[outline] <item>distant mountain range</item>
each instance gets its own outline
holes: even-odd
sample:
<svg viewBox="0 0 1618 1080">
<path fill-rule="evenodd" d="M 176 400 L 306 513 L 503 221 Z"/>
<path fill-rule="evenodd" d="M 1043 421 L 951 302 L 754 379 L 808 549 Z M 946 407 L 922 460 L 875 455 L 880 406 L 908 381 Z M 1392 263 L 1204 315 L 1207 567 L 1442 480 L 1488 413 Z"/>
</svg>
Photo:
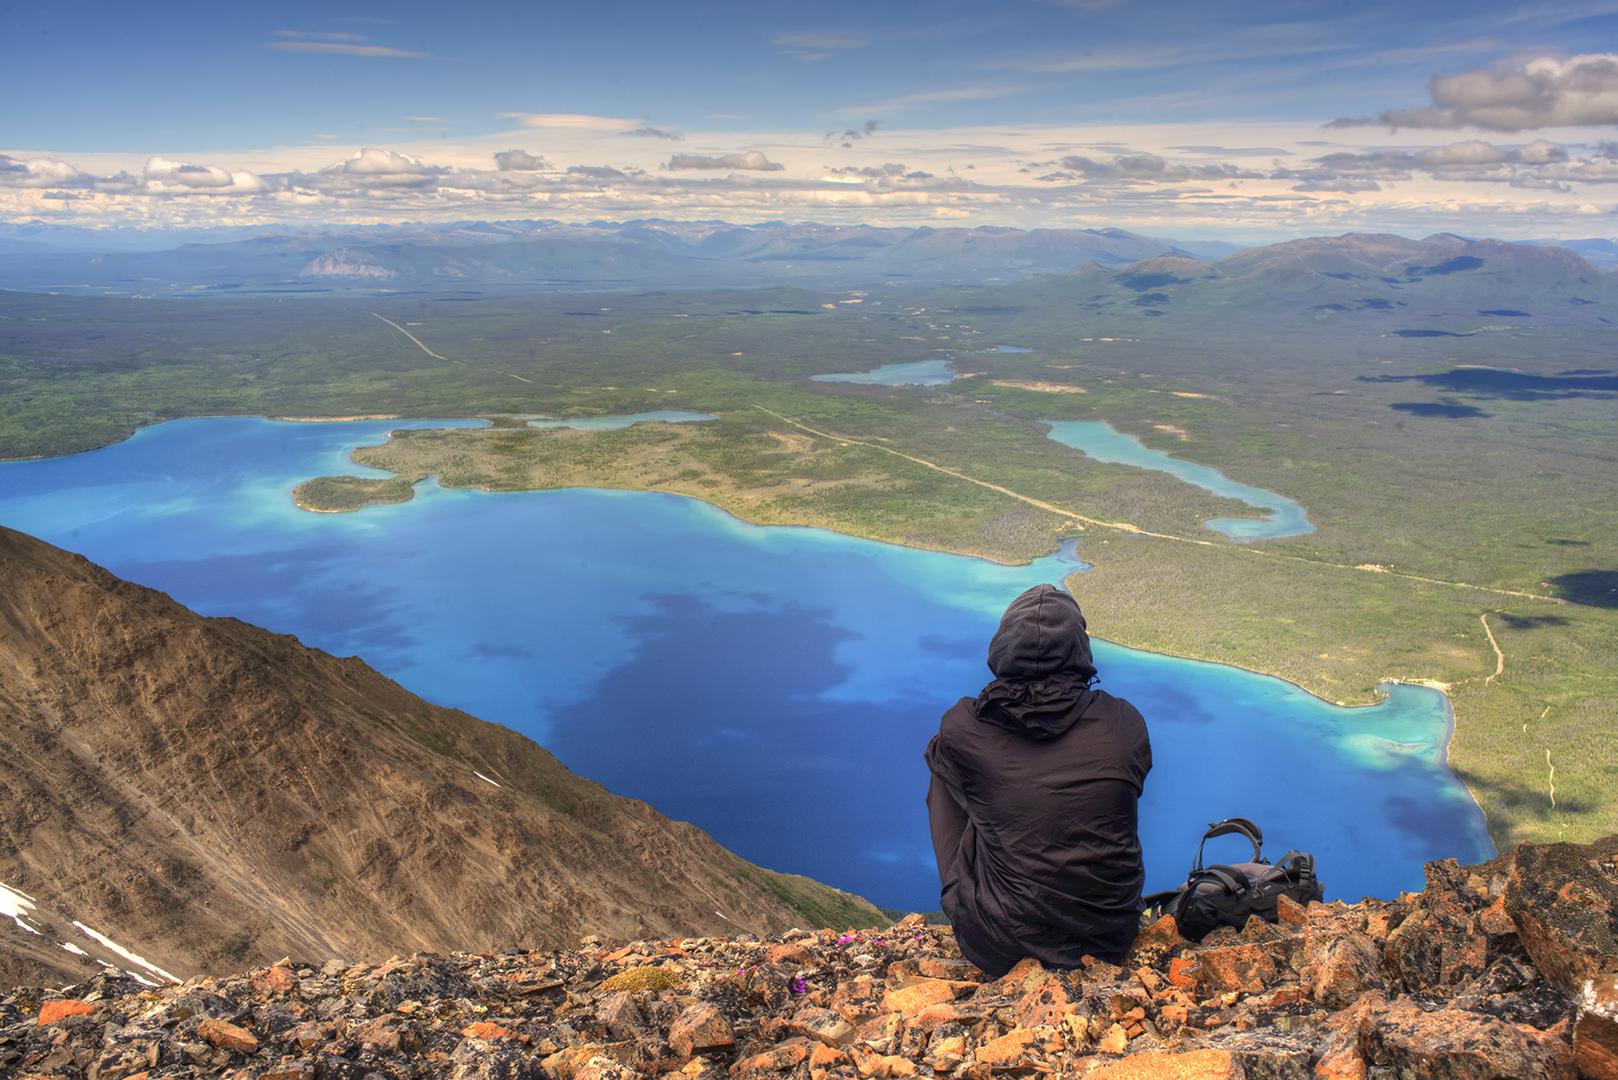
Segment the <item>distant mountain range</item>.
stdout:
<svg viewBox="0 0 1618 1080">
<path fill-rule="evenodd" d="M 1118 267 L 1164 253 L 1211 260 L 1243 249 L 1239 244 L 1163 240 L 1118 229 L 886 228 L 775 222 L 756 225 L 648 220 L 578 226 L 551 221 L 348 227 L 301 230 L 230 230 L 186 243 L 153 248 L 154 237 L 37 224 L 0 226 L 0 288 L 116 295 L 239 293 L 397 292 L 424 288 L 517 290 L 639 287 L 849 284 L 888 280 L 913 284 L 992 284 L 1018 280 L 1027 275 L 1063 273 L 1088 260 Z"/>
<path fill-rule="evenodd" d="M 1437 235 L 1418 241 L 1392 235 L 1350 234 L 1338 237 L 1303 239 L 1244 251 L 1206 264 L 1181 256 L 1159 256 L 1117 270 L 1091 261 L 1060 277 L 1033 277 L 981 297 L 964 296 L 957 312 L 1001 316 L 1017 310 L 1063 310 L 1084 318 L 1090 334 L 1132 333 L 1143 327 L 1143 319 L 1162 319 L 1162 327 L 1195 328 L 1198 333 L 1240 333 L 1245 328 L 1291 323 L 1319 327 L 1346 320 L 1345 325 L 1380 327 L 1386 335 L 1402 337 L 1449 337 L 1553 326 L 1618 326 L 1618 275 L 1604 272 L 1569 249 Z M 1043 344 L 1031 328 L 1022 334 L 1029 343 Z"/>
<path fill-rule="evenodd" d="M 16 906 L 18 918 L 0 917 L 0 986 L 78 981 L 110 964 L 146 977 L 165 971 L 179 977 L 272 962 L 280 957 L 381 961 L 393 953 L 557 947 L 592 932 L 626 939 L 884 923 L 883 915 L 865 901 L 809 880 L 761 869 L 724 850 L 704 832 L 574 775 L 535 743 L 500 726 L 424 702 L 354 658 L 340 659 L 233 619 L 199 617 L 161 593 L 120 580 L 85 559 L 0 527 L 0 856 L 0 913 Z"/>
<path fill-rule="evenodd" d="M 1213 263 L 1244 252 L 1285 248 L 1163 239 L 1118 229 L 890 228 L 775 222 L 752 225 L 652 220 L 574 225 L 549 220 L 190 231 L 94 230 L 36 222 L 0 225 L 0 288 L 98 295 L 213 295 L 524 291 L 647 287 L 850 286 L 887 282 L 921 286 L 1007 284 L 1034 275 L 1065 274 L 1086 262 L 1117 269 L 1162 255 Z M 1516 247 L 1565 247 L 1601 268 L 1618 267 L 1618 241 L 1590 239 L 1561 242 L 1533 241 Z"/>
</svg>

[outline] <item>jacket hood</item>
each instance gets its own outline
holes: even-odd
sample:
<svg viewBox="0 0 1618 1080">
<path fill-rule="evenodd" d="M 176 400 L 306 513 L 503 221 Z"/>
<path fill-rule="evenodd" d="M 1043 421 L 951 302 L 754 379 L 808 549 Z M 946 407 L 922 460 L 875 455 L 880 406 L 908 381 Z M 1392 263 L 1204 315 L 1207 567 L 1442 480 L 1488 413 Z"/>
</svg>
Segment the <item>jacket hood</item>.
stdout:
<svg viewBox="0 0 1618 1080">
<path fill-rule="evenodd" d="M 1065 591 L 1045 583 L 1027 590 L 1008 606 L 990 643 L 987 660 L 989 668 L 999 680 L 1038 680 L 1059 672 L 1076 672 L 1085 683 L 1095 676 L 1086 622 L 1077 602 Z"/>
<path fill-rule="evenodd" d="M 1094 696 L 1088 685 L 1095 676 L 1086 624 L 1080 608 L 1068 593 L 1049 585 L 1039 585 L 1020 595 L 1007 609 L 989 646 L 988 665 L 997 678 L 985 687 L 976 702 L 977 718 L 1040 741 L 1057 738 L 1081 718 Z"/>
</svg>

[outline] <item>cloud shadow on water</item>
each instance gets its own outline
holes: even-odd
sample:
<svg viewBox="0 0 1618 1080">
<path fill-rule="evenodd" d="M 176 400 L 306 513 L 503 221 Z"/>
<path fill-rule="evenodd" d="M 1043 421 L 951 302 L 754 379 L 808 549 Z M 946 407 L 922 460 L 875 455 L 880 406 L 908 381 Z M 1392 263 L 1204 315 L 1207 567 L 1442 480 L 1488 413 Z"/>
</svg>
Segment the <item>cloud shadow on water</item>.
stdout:
<svg viewBox="0 0 1618 1080">
<path fill-rule="evenodd" d="M 205 559 L 122 562 L 108 567 L 123 578 L 166 592 L 177 601 L 205 615 L 229 615 L 276 632 L 296 632 L 301 641 L 341 655 L 352 653 L 371 659 L 385 653 L 412 648 L 418 642 L 399 615 L 398 591 L 343 574 L 336 583 L 320 581 L 320 569 L 344 564 L 351 553 L 340 544 L 281 551 L 274 554 L 217 555 Z"/>
<path fill-rule="evenodd" d="M 693 821 L 734 852 L 773 870 L 805 874 L 887 906 L 931 910 L 937 907 L 937 884 L 926 831 L 922 751 L 945 702 L 924 701 L 900 705 L 823 700 L 823 695 L 848 680 L 852 670 L 835 658 L 839 646 L 858 637 L 834 622 L 832 611 L 792 604 L 727 611 L 690 592 L 652 596 L 653 612 L 619 620 L 634 646 L 599 679 L 590 698 L 551 712 L 549 749 L 573 771 L 602 783 L 615 793 L 644 800 L 671 818 Z"/>
<path fill-rule="evenodd" d="M 1388 822 L 1408 838 L 1413 848 L 1419 850 L 1421 863 L 1455 856 L 1454 837 L 1465 835 L 1479 812 L 1473 803 L 1429 798 L 1417 799 L 1401 795 L 1392 795 L 1383 799 L 1383 810 Z"/>
</svg>

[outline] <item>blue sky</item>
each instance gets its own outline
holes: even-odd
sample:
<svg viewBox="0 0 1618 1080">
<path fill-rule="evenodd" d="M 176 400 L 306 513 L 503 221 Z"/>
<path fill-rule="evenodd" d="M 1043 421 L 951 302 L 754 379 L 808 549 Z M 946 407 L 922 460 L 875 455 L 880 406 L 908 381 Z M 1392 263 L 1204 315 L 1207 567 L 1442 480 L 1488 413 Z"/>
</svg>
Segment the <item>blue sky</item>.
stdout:
<svg viewBox="0 0 1618 1080">
<path fill-rule="evenodd" d="M 0 78 L 0 218 L 90 225 L 197 225 L 527 218 L 580 221 L 642 217 L 1127 228 L 1164 235 L 1262 240 L 1351 230 L 1563 238 L 1611 235 L 1618 194 L 1618 3 L 1200 2 L 1045 0 L 862 2 L 343 3 L 260 5 L 7 0 Z"/>
</svg>

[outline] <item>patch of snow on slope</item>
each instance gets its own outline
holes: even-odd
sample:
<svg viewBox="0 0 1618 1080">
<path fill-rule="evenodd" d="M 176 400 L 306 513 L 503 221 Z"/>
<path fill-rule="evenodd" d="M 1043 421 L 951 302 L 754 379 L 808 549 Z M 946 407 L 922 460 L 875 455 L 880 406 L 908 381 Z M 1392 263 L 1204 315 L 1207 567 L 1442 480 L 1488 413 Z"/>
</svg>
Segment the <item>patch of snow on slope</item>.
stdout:
<svg viewBox="0 0 1618 1080">
<path fill-rule="evenodd" d="M 21 929 L 37 935 L 41 932 L 24 922 L 22 916 L 24 911 L 32 911 L 35 906 L 31 897 L 11 889 L 0 883 L 0 915 L 10 916 Z"/>
<path fill-rule="evenodd" d="M 478 771 L 474 770 L 474 774 L 497 787 L 503 786 L 496 781 Z"/>
<path fill-rule="evenodd" d="M 134 964 L 160 976 L 169 981 L 178 983 L 183 981 L 141 957 L 126 950 L 103 935 L 79 922 L 75 921 L 73 925 L 102 945 Z M 134 972 L 130 972 L 139 981 L 154 985 Z"/>
</svg>

